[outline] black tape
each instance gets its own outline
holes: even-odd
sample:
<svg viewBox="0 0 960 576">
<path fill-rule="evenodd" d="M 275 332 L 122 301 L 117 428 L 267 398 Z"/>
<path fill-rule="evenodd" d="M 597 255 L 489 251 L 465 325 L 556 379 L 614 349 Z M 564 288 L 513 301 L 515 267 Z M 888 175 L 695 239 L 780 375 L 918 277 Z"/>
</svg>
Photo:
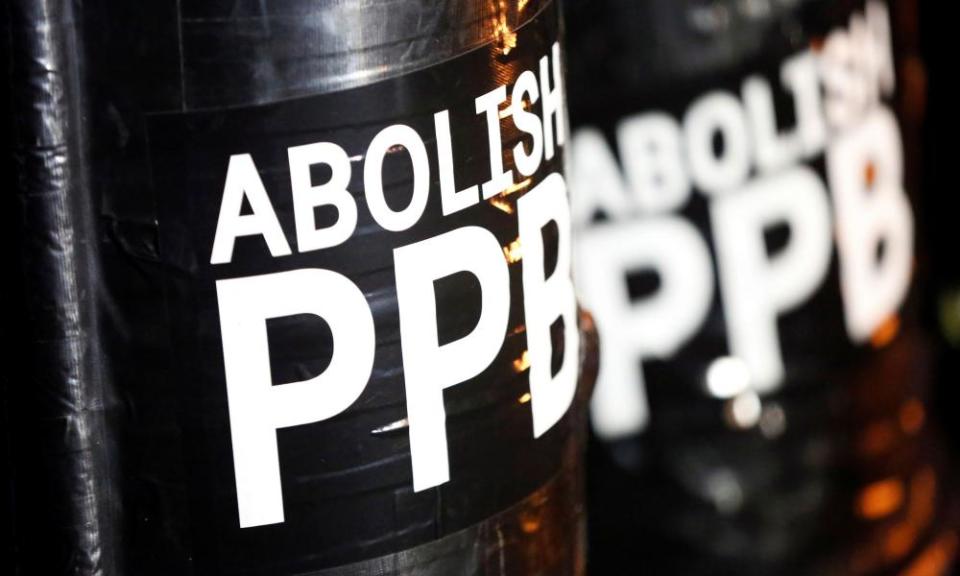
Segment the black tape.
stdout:
<svg viewBox="0 0 960 576">
<path fill-rule="evenodd" d="M 541 57 L 553 62 L 560 29 L 554 2 L 533 0 L 521 6 L 497 7 L 485 2 L 448 2 L 436 7 L 401 1 L 359 8 L 338 3 L 205 3 L 181 7 L 108 2 L 82 6 L 14 2 L 5 36 L 11 43 L 16 186 L 4 212 L 18 215 L 15 260 L 23 277 L 10 323 L 21 335 L 11 357 L 27 380 L 12 383 L 9 403 L 15 470 L 15 567 L 22 574 L 170 574 L 417 573 L 501 573 L 500 559 L 524 573 L 579 574 L 583 569 L 583 523 L 578 477 L 586 383 L 565 416 L 538 440 L 532 433 L 521 259 L 511 246 L 518 238 L 517 201 L 562 168 L 563 147 L 515 190 L 450 216 L 441 215 L 433 114 L 449 109 L 458 186 L 489 179 L 487 127 L 473 100 L 529 70 L 539 79 Z M 278 431 L 285 522 L 240 528 L 215 281 L 306 268 L 332 269 L 356 284 L 370 309 L 376 332 L 375 360 L 366 390 L 348 410 L 322 423 Z M 503 346 L 483 373 L 445 392 L 451 479 L 440 487 L 413 492 L 393 249 L 465 226 L 478 226 L 494 234 L 509 264 L 510 312 Z M 330 141 L 356 157 L 380 130 L 397 122 L 409 125 L 423 137 L 432 171 L 425 216 L 407 232 L 389 233 L 372 219 L 363 194 L 362 163 L 354 161 L 349 189 L 358 205 L 359 225 L 345 244 L 299 254 L 294 229 L 286 149 L 294 145 Z M 239 238 L 230 264 L 209 265 L 230 156 L 251 154 L 294 255 L 273 259 L 260 238 Z M 274 384 L 315 376 L 336 350 L 328 328 L 314 318 L 295 316 L 268 323 Z M 470 333 L 480 313 L 477 282 L 457 274 L 436 284 L 441 341 Z M 392 208 L 408 199 L 410 163 L 386 161 L 383 179 Z M 503 151 L 531 143 L 511 122 L 502 122 Z M 558 242 L 556 226 L 542 230 L 548 271 Z M 581 355 L 579 350 L 562 350 L 562 333 L 552 332 L 555 355 Z M 516 169 L 512 153 L 505 152 L 505 169 Z M 583 352 L 592 363 L 596 347 Z"/>
<path fill-rule="evenodd" d="M 119 545 L 120 528 L 113 440 L 108 428 L 109 376 L 102 368 L 98 311 L 99 275 L 97 267 L 93 199 L 84 138 L 83 82 L 75 57 L 84 47 L 75 25 L 78 14 L 70 2 L 9 2 L 4 8 L 4 36 L 9 106 L 4 112 L 13 128 L 6 136 L 15 185 L 4 187 L 4 223 L 10 225 L 13 238 L 4 248 L 9 266 L 10 298 L 3 322 L 8 344 L 5 363 L 11 368 L 7 401 L 14 487 L 14 564 L 16 574 L 113 574 L 118 568 L 112 551 Z"/>
<path fill-rule="evenodd" d="M 648 167 L 653 159 L 625 157 L 623 129 L 627 119 L 658 111 L 685 130 L 687 112 L 707 94 L 718 94 L 743 104 L 746 79 L 759 79 L 770 85 L 777 127 L 782 134 L 798 125 L 794 100 L 784 86 L 783 63 L 794 55 L 822 50 L 831 32 L 861 26 L 868 2 L 812 0 L 792 3 L 762 2 L 759 11 L 737 2 L 568 2 L 571 120 L 575 131 L 597 128 L 625 186 L 623 212 L 596 212 L 592 223 L 579 231 L 582 242 L 595 230 L 634 223 L 636 232 L 672 216 L 691 225 L 706 248 L 714 290 L 701 322 L 680 345 L 639 358 L 646 392 L 650 413 L 645 431 L 616 440 L 591 439 L 588 486 L 591 509 L 591 572 L 616 574 L 626 562 L 652 570 L 694 574 L 787 574 L 884 573 L 904 568 L 945 530 L 946 478 L 929 431 L 898 425 L 898 414 L 924 414 L 930 368 L 926 337 L 919 325 L 917 296 L 911 268 L 911 291 L 894 310 L 884 333 L 875 333 L 871 341 L 855 343 L 847 334 L 840 254 L 834 242 L 826 275 L 801 303 L 775 320 L 785 376 L 775 392 L 756 396 L 757 421 L 743 425 L 732 412 L 735 400 L 713 396 L 707 388 L 708 371 L 717 359 L 735 354 L 730 338 L 730 308 L 726 305 L 715 222 L 716 205 L 751 185 L 800 165 L 821 179 L 831 203 L 835 195 L 826 159 L 834 134 L 828 135 L 826 149 L 766 173 L 752 162 L 742 185 L 712 194 L 693 183 L 689 198 L 673 208 L 647 210 L 625 198 L 635 192 L 625 167 Z M 866 519 L 857 509 L 869 486 L 884 481 L 903 488 L 904 499 L 879 519 Z M 914 203 L 914 117 L 901 115 L 899 94 L 885 96 L 880 105 L 898 115 L 906 165 L 902 181 Z M 663 285 L 648 281 L 645 288 L 632 269 L 610 270 L 607 282 L 614 286 L 632 282 L 633 303 L 649 297 Z M 900 24 L 909 8 L 897 3 L 879 3 L 890 10 L 897 65 L 904 56 Z M 894 554 L 883 555 L 882 545 L 902 526 L 911 526 L 916 538 Z M 792 240 L 788 232 L 766 229 L 764 253 L 774 255 Z M 598 312 L 601 304 L 584 293 L 585 305 L 594 306 L 604 342 L 605 323 L 617 321 Z M 598 196 L 587 181 L 576 180 L 573 199 Z M 890 435 L 873 453 L 863 446 L 878 429 Z M 848 233 L 836 219 L 836 206 L 830 205 L 832 235 Z M 922 503 L 938 510 L 919 520 L 909 515 Z M 681 259 L 680 249 L 663 240 L 657 248 Z M 654 552 L 638 559 L 641 542 Z M 685 170 L 689 161 L 684 148 L 679 158 Z M 860 43 L 851 53 L 862 54 L 868 50 Z M 574 162 L 574 174 L 585 168 Z"/>
</svg>

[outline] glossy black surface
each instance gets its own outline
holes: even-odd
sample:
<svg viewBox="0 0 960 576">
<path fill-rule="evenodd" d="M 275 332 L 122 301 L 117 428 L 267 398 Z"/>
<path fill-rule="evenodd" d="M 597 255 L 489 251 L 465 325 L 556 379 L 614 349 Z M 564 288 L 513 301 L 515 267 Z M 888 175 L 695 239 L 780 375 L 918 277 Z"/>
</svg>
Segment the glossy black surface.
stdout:
<svg viewBox="0 0 960 576">
<path fill-rule="evenodd" d="M 15 512 L 12 559 L 17 575 L 279 574 L 496 574 L 581 574 L 584 562 L 580 453 L 589 376 L 568 415 L 541 440 L 532 439 L 526 369 L 514 367 L 525 349 L 519 264 L 511 266 L 512 332 L 489 370 L 446 395 L 453 482 L 421 493 L 411 490 L 408 436 L 401 425 L 405 414 L 392 248 L 463 224 L 480 223 L 507 244 L 518 236 L 515 213 L 486 204 L 441 220 L 434 177 L 426 218 L 406 235 L 376 230 L 364 209 L 356 236 L 342 249 L 294 258 L 280 266 L 332 267 L 357 281 L 373 310 L 378 338 L 374 373 L 364 395 L 345 415 L 320 424 L 280 432 L 287 523 L 241 531 L 237 521 L 218 323 L 212 298 L 216 274 L 264 273 L 275 265 L 251 244 L 238 243 L 237 261 L 224 272 L 204 268 L 229 153 L 251 152 L 276 196 L 285 194 L 283 160 L 289 145 L 328 139 L 356 152 L 380 129 L 397 121 L 432 127 L 432 113 L 447 108 L 466 117 L 453 138 L 485 150 L 485 127 L 472 108 L 475 97 L 535 66 L 560 34 L 556 5 L 546 0 L 500 6 L 490 2 L 255 2 L 239 1 L 87 2 L 14 0 L 3 7 L 7 73 L 14 182 L 4 185 L 1 213 L 11 233 L 3 252 L 12 270 L 4 329 L 15 336 L 5 358 L 13 367 L 4 398 L 11 439 Z M 320 370 L 331 346 L 321 326 L 299 317 L 270 328 L 285 350 L 273 358 L 274 377 L 281 382 Z M 456 276 L 438 289 L 447 333 L 462 336 L 476 320 L 474 285 Z M 479 180 L 487 165 L 485 155 L 463 155 L 462 177 Z M 517 30 L 517 45 L 506 55 L 495 39 L 499 25 Z M 387 183 L 400 188 L 407 173 L 389 163 Z M 278 212 L 290 230 L 289 202 L 277 199 Z M 562 153 L 539 172 L 562 171 Z M 595 346 L 583 349 L 585 362 L 595 362 Z M 515 131 L 504 136 L 504 147 L 521 138 Z"/>
<path fill-rule="evenodd" d="M 610 443 L 592 438 L 587 460 L 592 574 L 620 574 L 626 565 L 639 574 L 941 574 L 952 560 L 957 545 L 947 493 L 954 487 L 930 425 L 931 340 L 919 319 L 920 288 L 914 287 L 897 317 L 893 339 L 853 346 L 845 333 L 837 249 L 833 248 L 829 270 L 822 284 L 801 306 L 777 319 L 786 377 L 778 392 L 761 396 L 759 422 L 743 428 L 731 416 L 731 403 L 708 395 L 703 385 L 710 364 L 730 352 L 719 286 L 702 328 L 666 360 L 645 358 L 643 368 L 650 407 L 649 427 L 639 435 Z M 697 97 L 715 89 L 739 96 L 743 79 L 756 74 L 776 86 L 784 58 L 820 44 L 829 31 L 848 24 L 851 13 L 863 10 L 863 1 L 698 2 L 694 1 L 593 2 L 567 1 L 571 119 L 574 128 L 599 127 L 621 166 L 628 161 L 617 150 L 614 127 L 627 115 L 657 110 L 679 119 Z M 910 99 L 916 89 L 908 67 L 917 65 L 911 2 L 893 2 L 892 7 L 899 92 L 884 104 L 898 112 L 907 165 L 906 185 L 916 202 L 918 116 Z M 714 256 L 708 200 L 696 190 L 678 213 L 705 237 Z M 877 518 L 858 509 L 864 501 L 888 497 L 898 504 Z M 780 125 L 791 126 L 790 99 L 778 90 L 775 99 Z M 822 176 L 826 168 L 822 154 L 803 163 Z M 598 215 L 597 227 L 605 226 L 607 215 Z"/>
</svg>

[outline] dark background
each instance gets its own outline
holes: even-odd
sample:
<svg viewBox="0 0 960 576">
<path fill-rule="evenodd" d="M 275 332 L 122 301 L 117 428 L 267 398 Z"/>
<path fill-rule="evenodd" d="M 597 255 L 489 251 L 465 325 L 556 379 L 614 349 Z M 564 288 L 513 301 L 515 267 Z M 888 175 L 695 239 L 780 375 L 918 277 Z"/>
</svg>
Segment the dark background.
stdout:
<svg viewBox="0 0 960 576">
<path fill-rule="evenodd" d="M 920 25 L 922 53 L 926 67 L 926 116 L 923 125 L 923 144 L 922 203 L 920 207 L 921 245 L 927 266 L 927 299 L 925 305 L 925 318 L 937 336 L 941 355 L 933 404 L 946 431 L 955 460 L 960 451 L 960 419 L 955 417 L 956 406 L 960 406 L 960 389 L 957 385 L 960 374 L 960 348 L 946 339 L 942 326 L 941 302 L 953 290 L 960 288 L 960 192 L 956 182 L 956 173 L 960 168 L 957 157 L 957 107 L 960 103 L 956 73 L 958 49 L 952 38 L 953 31 L 951 23 L 956 11 L 955 3 L 939 0 L 920 0 Z"/>
</svg>

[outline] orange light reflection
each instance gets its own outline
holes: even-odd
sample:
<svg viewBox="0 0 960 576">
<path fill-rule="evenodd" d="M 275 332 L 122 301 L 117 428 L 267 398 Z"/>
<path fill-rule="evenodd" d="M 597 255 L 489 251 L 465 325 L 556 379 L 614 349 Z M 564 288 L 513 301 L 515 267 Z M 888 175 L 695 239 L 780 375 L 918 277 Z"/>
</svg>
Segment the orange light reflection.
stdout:
<svg viewBox="0 0 960 576">
<path fill-rule="evenodd" d="M 903 504 L 905 493 L 903 482 L 898 479 L 893 478 L 871 484 L 862 490 L 857 502 L 857 514 L 861 517 L 868 520 L 877 520 L 890 515 L 897 511 Z"/>
</svg>

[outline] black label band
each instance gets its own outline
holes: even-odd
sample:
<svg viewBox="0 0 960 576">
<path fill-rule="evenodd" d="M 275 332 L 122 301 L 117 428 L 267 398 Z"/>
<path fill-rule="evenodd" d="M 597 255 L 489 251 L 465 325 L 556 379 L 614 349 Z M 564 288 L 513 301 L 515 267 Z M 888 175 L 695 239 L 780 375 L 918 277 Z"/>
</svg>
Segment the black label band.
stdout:
<svg viewBox="0 0 960 576">
<path fill-rule="evenodd" d="M 570 218 L 562 161 L 566 125 L 557 8 L 551 2 L 518 30 L 503 29 L 498 41 L 442 64 L 357 89 L 254 107 L 151 116 L 148 127 L 173 335 L 176 383 L 171 389 L 179 411 L 197 565 L 218 573 L 299 573 L 396 552 L 462 530 L 523 499 L 553 477 L 577 440 L 575 419 L 569 417 L 577 387 L 580 343 L 570 268 Z"/>
<path fill-rule="evenodd" d="M 743 60 L 710 74 L 676 73 L 681 81 L 658 84 L 661 92 L 638 102 L 615 99 L 610 107 L 580 107 L 573 141 L 575 218 L 581 227 L 577 260 L 579 286 L 606 333 L 603 364 L 594 405 L 596 431 L 609 439 L 641 432 L 650 418 L 673 422 L 705 398 L 727 400 L 751 389 L 765 395 L 799 386 L 817 385 L 824 372 L 842 369 L 866 350 L 883 347 L 896 335 L 913 276 L 914 218 L 906 183 L 902 133 L 891 104 L 896 86 L 890 14 L 885 2 L 870 1 L 835 12 L 808 5 L 782 17 L 783 26 L 804 26 L 802 35 L 772 35 L 761 51 L 745 40 Z M 648 413 L 644 381 L 656 406 Z"/>
</svg>

